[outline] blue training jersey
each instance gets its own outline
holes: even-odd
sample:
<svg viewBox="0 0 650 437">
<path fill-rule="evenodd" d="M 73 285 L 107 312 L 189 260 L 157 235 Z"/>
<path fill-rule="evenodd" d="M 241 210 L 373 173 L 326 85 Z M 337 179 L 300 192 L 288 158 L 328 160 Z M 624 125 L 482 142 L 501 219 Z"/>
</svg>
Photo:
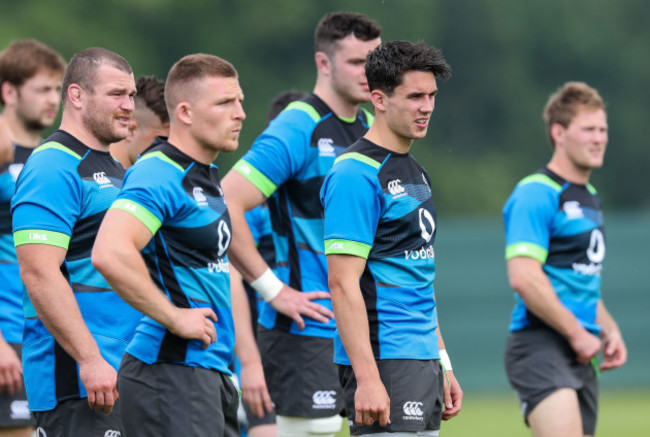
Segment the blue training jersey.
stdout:
<svg viewBox="0 0 650 437">
<path fill-rule="evenodd" d="M 362 138 L 340 155 L 326 178 L 321 194 L 325 218 L 324 243 L 326 255 L 337 254 L 353 255 L 368 260 L 359 283 L 367 310 L 371 345 L 376 359 L 415 359 L 419 360 L 438 359 L 437 316 L 433 285 L 435 275 L 434 244 L 436 233 L 436 214 L 428 175 L 410 154 L 397 154 Z M 337 330 L 334 339 L 334 361 L 339 364 L 350 364 Z"/>
<path fill-rule="evenodd" d="M 601 331 L 595 320 L 597 303 L 600 298 L 602 264 L 605 254 L 604 225 L 600 199 L 595 189 L 589 184 L 581 185 L 568 182 L 545 167 L 538 172 L 523 179 L 519 182 L 503 208 L 506 240 L 506 259 L 520 256 L 531 257 L 542 263 L 543 269 L 563 305 L 573 313 L 584 328 L 596 334 Z M 528 310 L 519 295 L 515 294 L 516 302 L 509 329 L 513 331 L 547 325 Z"/>
<path fill-rule="evenodd" d="M 181 308 L 209 307 L 216 313 L 218 320 L 215 324 L 218 339 L 205 350 L 200 340 L 189 340 L 178 337 L 150 317 L 144 317 L 127 351 L 131 355 L 148 364 L 167 362 L 211 369 L 230 374 L 228 366 L 232 359 L 234 343 L 234 331 L 230 294 L 229 264 L 226 253 L 231 239 L 231 224 L 220 185 L 218 167 L 197 162 L 166 141 L 160 139 L 155 146 L 147 150 L 127 172 L 122 190 L 112 207 L 132 214 L 151 231 L 153 238 L 142 251 L 151 279 L 173 304 Z"/>
<path fill-rule="evenodd" d="M 91 263 L 91 250 L 102 219 L 121 187 L 125 169 L 107 153 L 91 149 L 66 132 L 59 129 L 45 140 L 44 144 L 36 149 L 27 161 L 16 183 L 16 193 L 12 201 L 14 245 L 42 244 L 60 247 L 68 251 L 60 270 L 69 283 L 85 322 L 106 361 L 117 369 L 141 315 L 118 296 Z M 25 324 L 23 342 L 23 369 L 29 406 L 32 411 L 44 411 L 54 409 L 59 401 L 87 397 L 86 391 L 79 378 L 77 364 L 48 331 L 38 316 L 27 294 L 24 297 Z"/>
<path fill-rule="evenodd" d="M 6 342 L 15 343 L 22 342 L 24 319 L 22 304 L 23 300 L 23 286 L 20 278 L 18 265 L 15 252 L 12 230 L 10 203 L 15 191 L 15 183 L 19 174 L 33 149 L 15 144 L 13 160 L 5 164 L 0 170 L 0 331 Z"/>
<path fill-rule="evenodd" d="M 324 254 L 322 209 L 319 202 L 319 192 L 326 174 L 339 154 L 366 132 L 373 118 L 366 110 L 360 110 L 354 119 L 346 120 L 340 118 L 319 98 L 312 94 L 302 100 L 290 103 L 270 124 L 256 140 L 252 147 L 234 167 L 269 199 L 269 209 L 275 244 L 276 272 L 280 279 L 298 291 L 328 291 L 326 259 Z M 305 317 L 306 328 L 301 332 L 293 320 L 276 312 L 271 306 L 265 303 L 262 307 L 259 323 L 268 329 L 278 329 L 300 335 L 331 338 L 335 329 L 334 319 L 325 324 Z M 330 299 L 314 301 L 331 309 Z"/>
</svg>

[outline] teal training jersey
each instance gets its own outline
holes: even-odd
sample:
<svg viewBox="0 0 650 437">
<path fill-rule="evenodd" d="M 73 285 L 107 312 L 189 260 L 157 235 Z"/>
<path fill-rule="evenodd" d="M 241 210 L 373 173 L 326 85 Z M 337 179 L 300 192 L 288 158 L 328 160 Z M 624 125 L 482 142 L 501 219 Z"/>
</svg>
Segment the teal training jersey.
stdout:
<svg viewBox="0 0 650 437">
<path fill-rule="evenodd" d="M 366 266 L 360 279 L 360 287 L 367 311 L 371 345 L 376 359 L 410 359 L 423 360 L 438 359 L 437 316 L 433 285 L 435 275 L 434 244 L 436 233 L 436 214 L 428 175 L 410 154 L 396 154 L 362 138 L 340 155 L 327 176 L 321 192 L 325 218 L 324 245 L 326 255 L 341 254 L 354 256 L 366 259 Z M 334 339 L 334 361 L 339 364 L 350 364 L 337 330 Z"/>
<path fill-rule="evenodd" d="M 181 308 L 211 307 L 219 319 L 215 323 L 217 340 L 204 350 L 202 341 L 180 338 L 149 317 L 144 317 L 126 352 L 147 364 L 170 362 L 188 366 L 212 369 L 229 374 L 228 366 L 233 357 L 234 333 L 230 293 L 229 264 L 226 253 L 232 236 L 230 221 L 220 184 L 217 166 L 199 163 L 165 140 L 158 140 L 157 144 L 147 150 L 127 172 L 121 192 L 112 207 L 132 214 L 148 228 L 153 237 L 142 253 L 152 280 L 174 305 Z"/>
<path fill-rule="evenodd" d="M 323 101 L 313 94 L 301 100 L 290 103 L 270 124 L 234 168 L 258 188 L 269 200 L 269 211 L 274 238 L 277 276 L 298 291 L 328 291 L 326 262 L 323 246 L 323 224 L 319 193 L 325 175 L 338 155 L 366 132 L 373 116 L 361 109 L 354 119 L 346 120 L 337 117 Z M 292 319 L 277 313 L 269 304 L 263 304 L 258 322 L 266 328 L 283 330 L 298 335 L 331 338 L 335 329 L 334 319 L 325 324 L 305 317 L 306 328 L 301 331 Z M 314 301 L 331 309 L 330 299 Z"/>
<path fill-rule="evenodd" d="M 16 247 L 25 244 L 38 244 L 55 246 L 68 250 L 60 270 L 71 287 L 82 315 L 104 358 L 117 370 L 126 347 L 132 337 L 141 315 L 118 296 L 91 263 L 91 250 L 102 219 L 115 198 L 122 184 L 125 169 L 107 153 L 91 149 L 66 132 L 58 129 L 36 149 L 27 161 L 17 181 L 15 195 L 12 201 L 13 234 Z M 23 341 L 23 369 L 29 406 L 34 412 L 54 409 L 58 402 L 86 397 L 87 393 L 79 378 L 77 364 L 53 337 L 39 318 L 27 294 L 24 303 L 25 326 Z"/>
<path fill-rule="evenodd" d="M 18 145 L 14 145 L 14 157 L 12 161 L 5 164 L 0 170 L 0 330 L 5 341 L 12 343 L 22 343 L 24 320 L 22 305 L 23 287 L 20 277 L 14 246 L 10 208 L 10 203 L 15 191 L 15 182 L 27 159 L 34 149 Z"/>
<path fill-rule="evenodd" d="M 604 225 L 600 199 L 595 189 L 590 185 L 581 185 L 568 182 L 547 168 L 520 180 L 503 208 L 506 239 L 506 259 L 521 256 L 530 257 L 538 260 L 563 305 L 573 313 L 585 329 L 597 334 L 601 329 L 596 322 L 596 309 L 601 291 L 601 273 L 605 252 Z M 547 326 L 541 320 L 528 310 L 522 299 L 515 293 L 516 303 L 511 319 L 510 330 L 515 331 L 530 327 Z"/>
</svg>

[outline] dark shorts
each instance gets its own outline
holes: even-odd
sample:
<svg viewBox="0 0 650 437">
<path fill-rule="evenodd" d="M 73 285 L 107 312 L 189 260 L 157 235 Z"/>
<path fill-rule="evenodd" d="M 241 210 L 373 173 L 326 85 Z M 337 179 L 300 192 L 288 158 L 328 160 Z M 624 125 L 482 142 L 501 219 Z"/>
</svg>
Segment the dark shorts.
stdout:
<svg viewBox="0 0 650 437">
<path fill-rule="evenodd" d="M 354 400 L 357 387 L 357 382 L 351 366 L 339 365 L 339 372 L 341 383 L 343 387 L 351 435 L 370 434 L 386 432 L 401 432 L 436 431 L 440 429 L 443 406 L 444 392 L 443 372 L 438 360 L 381 360 L 376 362 L 378 367 L 381 379 L 385 386 L 390 400 L 390 416 L 391 424 L 381 428 L 378 423 L 368 426 L 358 426 L 355 422 L 355 407 Z"/>
<path fill-rule="evenodd" d="M 531 329 L 512 332 L 507 341 L 505 356 L 506 372 L 511 385 L 519 398 L 526 423 L 530 413 L 541 401 L 560 388 L 571 388 L 577 392 L 581 414 L 584 434 L 593 435 L 595 431 L 598 401 L 598 387 L 596 371 L 592 364 L 584 364 L 577 362 L 575 353 L 564 337 L 548 329 Z"/>
<path fill-rule="evenodd" d="M 89 407 L 87 398 L 63 401 L 59 403 L 54 410 L 34 412 L 37 424 L 36 436 L 59 437 L 77 437 L 81 436 L 96 437 L 122 437 L 126 435 L 121 419 L 121 400 L 117 401 L 113 410 L 109 415 L 94 410 Z"/>
<path fill-rule="evenodd" d="M 268 412 L 261 418 L 253 414 L 249 407 L 247 403 L 242 400 L 242 404 L 245 412 L 246 418 L 246 428 L 250 430 L 251 429 L 257 426 L 272 424 L 276 424 L 276 416 L 275 411 L 268 413 Z"/>
<path fill-rule="evenodd" d="M 124 425 L 128 436 L 147 437 L 173 437 L 181 436 L 204 437 L 239 437 L 237 414 L 239 399 L 238 391 L 229 376 L 214 370 L 168 363 L 146 364 L 126 353 L 118 371 L 118 388 L 122 405 Z"/>
<path fill-rule="evenodd" d="M 341 413 L 343 406 L 342 393 L 336 367 L 333 363 L 333 339 L 295 335 L 277 330 L 268 330 L 260 326 L 258 333 L 258 342 L 268 389 L 277 415 L 307 418 L 317 418 L 328 417 Z"/>
<path fill-rule="evenodd" d="M 0 393 L 0 428 L 23 427 L 35 426 L 35 420 L 29 410 L 24 384 L 22 384 L 21 389 L 12 395 L 5 393 Z M 16 352 L 20 359 L 22 350 L 22 345 L 18 343 L 8 343 Z"/>
</svg>

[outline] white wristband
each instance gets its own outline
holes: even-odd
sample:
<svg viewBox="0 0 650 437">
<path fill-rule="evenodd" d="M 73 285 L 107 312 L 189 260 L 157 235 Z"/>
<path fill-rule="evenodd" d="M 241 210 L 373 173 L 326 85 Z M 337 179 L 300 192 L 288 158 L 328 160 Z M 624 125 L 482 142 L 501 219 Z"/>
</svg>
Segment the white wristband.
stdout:
<svg viewBox="0 0 650 437">
<path fill-rule="evenodd" d="M 266 302 L 269 302 L 275 298 L 280 292 L 284 286 L 283 282 L 279 280 L 269 267 L 267 270 L 259 277 L 250 283 L 251 287 L 255 289 L 263 297 Z"/>
<path fill-rule="evenodd" d="M 449 356 L 446 350 L 442 349 L 443 350 L 439 350 L 440 360 L 441 366 L 442 364 L 444 371 L 448 371 L 452 370 L 452 367 Z"/>
</svg>

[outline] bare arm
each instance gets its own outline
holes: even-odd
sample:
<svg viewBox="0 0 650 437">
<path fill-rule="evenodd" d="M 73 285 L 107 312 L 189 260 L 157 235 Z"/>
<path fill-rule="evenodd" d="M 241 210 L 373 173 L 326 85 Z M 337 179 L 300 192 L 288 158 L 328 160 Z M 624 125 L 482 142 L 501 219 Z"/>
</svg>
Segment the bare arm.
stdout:
<svg viewBox="0 0 650 437">
<path fill-rule="evenodd" d="M 0 393 L 7 393 L 11 395 L 20 390 L 22 386 L 22 364 L 20 359 L 9 343 L 6 341 L 0 332 Z"/>
<path fill-rule="evenodd" d="M 608 370 L 617 368 L 625 364 L 627 357 L 627 351 L 626 346 L 623 340 L 621 332 L 617 324 L 605 306 L 602 299 L 598 301 L 596 322 L 602 327 L 601 336 L 603 344 L 603 351 L 604 361 L 599 368 L 602 370 Z"/>
<path fill-rule="evenodd" d="M 117 293 L 129 304 L 163 325 L 171 332 L 183 338 L 202 340 L 205 349 L 216 340 L 216 331 L 213 321 L 216 321 L 216 314 L 209 308 L 181 309 L 172 304 L 152 281 L 140 251 L 148 243 L 152 236 L 151 232 L 134 216 L 127 212 L 117 209 L 110 209 L 103 220 L 96 238 L 92 254 L 93 265 L 102 274 Z"/>
<path fill-rule="evenodd" d="M 256 416 L 263 417 L 266 412 L 271 412 L 273 408 L 264 375 L 261 359 L 253 330 L 248 298 L 245 291 L 240 274 L 232 266 L 230 271 L 232 307 L 236 335 L 235 352 L 241 364 L 241 380 L 242 396 Z"/>
<path fill-rule="evenodd" d="M 116 387 L 117 372 L 102 356 L 98 347 L 83 319 L 72 290 L 60 270 L 67 251 L 59 247 L 41 244 L 25 244 L 17 247 L 16 251 L 20 269 L 21 278 L 40 319 L 48 330 L 69 355 L 79 364 L 79 376 L 88 394 L 88 402 L 90 407 L 109 414 L 119 396 Z"/>
<path fill-rule="evenodd" d="M 511 287 L 518 293 L 530 311 L 567 339 L 576 353 L 578 361 L 584 363 L 589 362 L 598 352 L 600 348 L 600 340 L 582 327 L 577 319 L 559 300 L 550 282 L 544 273 L 540 262 L 532 258 L 526 257 L 515 257 L 507 260 L 508 275 Z"/>
<path fill-rule="evenodd" d="M 259 254 L 245 217 L 245 212 L 261 204 L 265 199 L 264 195 L 249 181 L 236 171 L 231 170 L 222 181 L 222 185 L 233 230 L 233 235 L 228 252 L 230 260 L 249 283 L 260 277 L 269 267 Z M 315 299 L 326 299 L 330 297 L 329 293 L 321 291 L 302 293 L 285 284 L 279 294 L 269 302 L 276 310 L 293 319 L 302 330 L 305 326 L 301 314 L 326 324 L 333 316 L 332 312 L 324 306 L 311 302 Z"/>
<path fill-rule="evenodd" d="M 349 358 L 357 380 L 357 390 L 355 396 L 355 423 L 369 425 L 378 420 L 381 426 L 386 426 L 390 421 L 390 400 L 385 387 L 381 380 L 370 342 L 367 311 L 359 285 L 359 281 L 366 264 L 365 259 L 349 255 L 328 255 L 329 285 L 332 295 L 334 311 L 337 322 L 337 328 L 346 352 Z"/>
<path fill-rule="evenodd" d="M 452 369 L 445 369 L 446 376 L 444 379 L 444 399 L 445 409 L 442 413 L 443 420 L 448 420 L 454 417 L 459 413 L 462 406 L 463 392 L 458 382 Z M 440 329 L 440 325 L 438 322 L 438 327 L 435 329 L 438 337 L 438 350 L 446 350 L 445 344 Z"/>
</svg>

